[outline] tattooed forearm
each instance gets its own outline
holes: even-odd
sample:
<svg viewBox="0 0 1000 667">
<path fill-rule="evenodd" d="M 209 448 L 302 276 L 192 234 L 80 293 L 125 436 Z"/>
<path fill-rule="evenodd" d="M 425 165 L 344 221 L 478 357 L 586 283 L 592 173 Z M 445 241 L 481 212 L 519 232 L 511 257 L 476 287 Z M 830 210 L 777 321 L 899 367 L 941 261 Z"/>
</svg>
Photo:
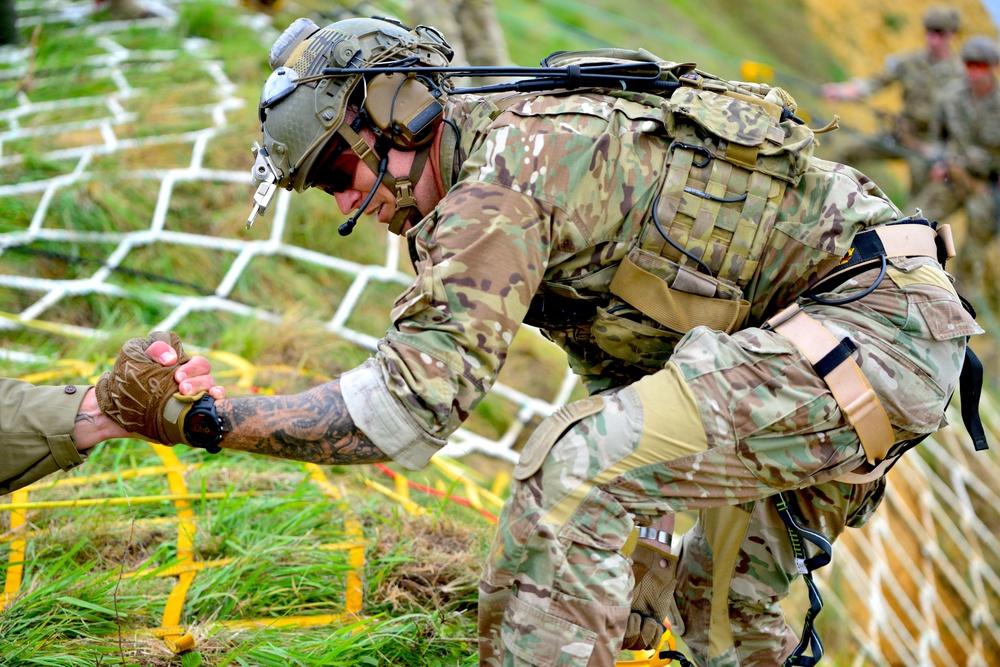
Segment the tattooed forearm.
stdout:
<svg viewBox="0 0 1000 667">
<path fill-rule="evenodd" d="M 289 396 L 239 398 L 217 402 L 219 416 L 228 421 L 233 431 L 226 434 L 221 444 L 227 448 L 322 464 L 352 464 L 371 463 L 390 460 L 353 423 L 342 397 L 339 381 L 333 381 L 303 393 Z"/>
</svg>

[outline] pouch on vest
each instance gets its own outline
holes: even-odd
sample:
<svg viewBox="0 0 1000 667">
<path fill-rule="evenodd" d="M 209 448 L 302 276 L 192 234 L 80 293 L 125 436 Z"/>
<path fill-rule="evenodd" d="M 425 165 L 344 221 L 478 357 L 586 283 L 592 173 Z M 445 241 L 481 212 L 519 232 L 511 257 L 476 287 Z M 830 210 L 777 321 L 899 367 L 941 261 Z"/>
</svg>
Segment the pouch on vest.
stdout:
<svg viewBox="0 0 1000 667">
<path fill-rule="evenodd" d="M 667 344 L 699 325 L 730 333 L 741 327 L 751 308 L 743 290 L 755 275 L 770 240 L 771 232 L 787 185 L 795 186 L 809 165 L 814 142 L 812 129 L 783 119 L 783 106 L 764 97 L 735 89 L 708 90 L 694 85 L 676 90 L 668 101 L 667 131 L 673 138 L 661 187 L 645 223 L 611 282 L 612 302 L 599 313 L 592 333 L 595 343 L 614 357 L 647 366 L 660 367 L 672 348 L 657 357 L 643 345 L 657 336 Z M 639 337 L 624 343 L 622 331 L 632 329 Z M 708 81 L 718 89 L 717 80 Z"/>
</svg>

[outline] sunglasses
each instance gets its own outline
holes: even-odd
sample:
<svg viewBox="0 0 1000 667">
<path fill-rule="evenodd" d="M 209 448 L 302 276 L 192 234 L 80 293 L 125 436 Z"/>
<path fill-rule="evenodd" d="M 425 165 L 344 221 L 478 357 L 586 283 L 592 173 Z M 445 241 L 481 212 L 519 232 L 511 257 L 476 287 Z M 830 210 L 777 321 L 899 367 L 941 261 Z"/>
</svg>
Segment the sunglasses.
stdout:
<svg viewBox="0 0 1000 667">
<path fill-rule="evenodd" d="M 979 71 L 983 71 L 987 70 L 992 66 L 991 63 L 979 61 L 967 61 L 964 63 L 967 70 Z"/>
<path fill-rule="evenodd" d="M 349 164 L 347 145 L 341 136 L 336 135 L 312 169 L 309 186 L 318 188 L 329 194 L 334 194 L 346 191 L 353 185 L 353 174 L 348 170 Z"/>
</svg>

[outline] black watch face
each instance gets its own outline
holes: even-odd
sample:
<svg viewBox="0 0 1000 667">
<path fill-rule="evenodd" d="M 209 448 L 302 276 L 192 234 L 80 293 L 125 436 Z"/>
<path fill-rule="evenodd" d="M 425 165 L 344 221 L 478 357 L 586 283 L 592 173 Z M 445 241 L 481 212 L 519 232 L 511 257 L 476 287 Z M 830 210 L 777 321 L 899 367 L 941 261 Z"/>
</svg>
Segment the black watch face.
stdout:
<svg viewBox="0 0 1000 667">
<path fill-rule="evenodd" d="M 185 422 L 185 433 L 190 443 L 202 446 L 216 444 L 222 439 L 222 430 L 217 419 L 207 412 L 194 412 L 188 416 Z"/>
</svg>

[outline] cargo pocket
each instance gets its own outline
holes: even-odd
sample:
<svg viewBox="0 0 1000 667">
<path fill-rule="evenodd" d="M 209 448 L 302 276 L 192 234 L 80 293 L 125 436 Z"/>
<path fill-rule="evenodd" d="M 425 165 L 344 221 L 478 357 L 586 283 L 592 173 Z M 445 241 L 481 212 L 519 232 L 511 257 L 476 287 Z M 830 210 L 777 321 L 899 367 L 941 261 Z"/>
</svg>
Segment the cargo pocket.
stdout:
<svg viewBox="0 0 1000 667">
<path fill-rule="evenodd" d="M 739 355 L 739 363 L 724 371 L 725 387 L 732 388 L 729 403 L 737 456 L 760 481 L 774 489 L 787 489 L 800 485 L 803 479 L 811 477 L 856 455 L 860 444 L 852 437 L 837 437 L 837 433 L 849 431 L 850 427 L 825 382 L 814 374 L 811 368 L 791 342 L 783 336 L 758 330 L 746 330 L 732 335 L 731 340 L 739 349 L 729 349 L 730 356 Z"/>
<path fill-rule="evenodd" d="M 656 369 L 662 368 L 666 364 L 682 334 L 663 327 L 633 307 L 621 301 L 613 300 L 609 308 L 597 308 L 597 315 L 591 327 L 591 335 L 593 342 L 609 355 L 626 362 Z"/>
<path fill-rule="evenodd" d="M 567 667 L 586 663 L 593 652 L 598 634 L 522 602 L 515 596 L 509 600 L 502 622 L 502 639 L 505 650 L 529 664 L 541 667 Z"/>
</svg>

